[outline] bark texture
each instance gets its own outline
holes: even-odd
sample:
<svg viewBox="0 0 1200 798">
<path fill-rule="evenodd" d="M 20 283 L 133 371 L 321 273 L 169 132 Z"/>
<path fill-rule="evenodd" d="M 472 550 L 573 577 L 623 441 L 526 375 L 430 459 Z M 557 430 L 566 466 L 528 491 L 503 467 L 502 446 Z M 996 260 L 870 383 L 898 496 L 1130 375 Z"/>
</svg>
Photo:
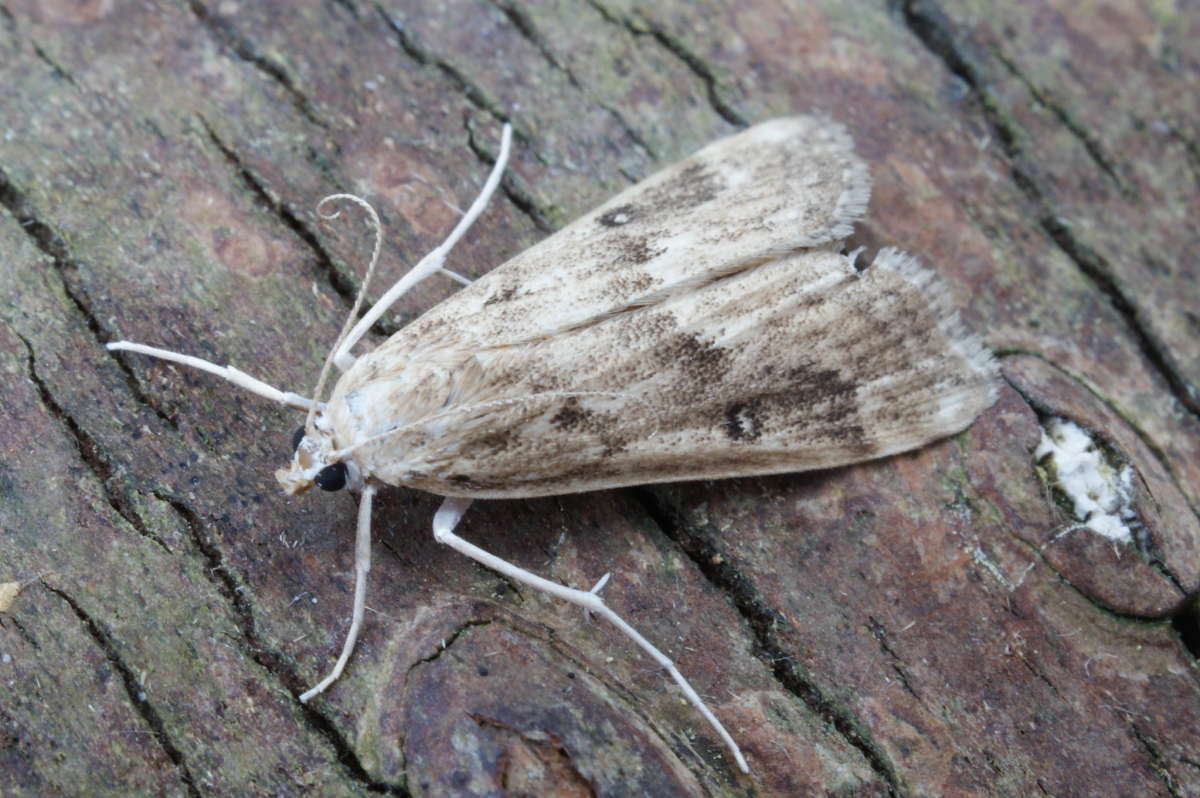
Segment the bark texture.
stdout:
<svg viewBox="0 0 1200 798">
<path fill-rule="evenodd" d="M 4 795 L 561 795 L 1200 796 L 1200 521 L 1200 233 L 1200 8 L 1185 2 L 726 0 L 453 0 L 437 3 L 0 0 L 0 543 L 0 583 L 20 584 L 0 618 L 0 789 Z M 517 148 L 503 192 L 455 253 L 453 266 L 477 276 L 651 170 L 753 121 L 803 110 L 829 113 L 850 128 L 876 179 L 870 215 L 851 245 L 899 245 L 940 271 L 1004 363 L 1002 398 L 970 431 L 913 453 L 836 471 L 476 505 L 461 530 L 466 537 L 544 575 L 581 587 L 612 571 L 608 601 L 675 658 L 745 748 L 754 773 L 743 777 L 671 683 L 610 628 L 475 566 L 431 540 L 434 497 L 393 490 L 379 500 L 368 623 L 346 677 L 307 707 L 295 697 L 327 671 L 342 641 L 352 592 L 354 501 L 347 495 L 282 498 L 273 481 L 298 419 L 201 374 L 103 349 L 121 337 L 194 353 L 306 393 L 351 301 L 368 239 L 359 224 L 318 222 L 312 209 L 324 194 L 351 190 L 375 201 L 389 231 L 380 286 L 438 242 L 487 175 L 502 119 L 514 123 Z M 1112 469 L 1133 468 L 1132 543 L 1113 543 L 1077 523 L 1056 472 L 1034 454 L 1052 417 L 1069 418 L 1090 433 Z M 454 289 L 436 278 L 419 287 L 387 322 L 394 329 Z"/>
</svg>

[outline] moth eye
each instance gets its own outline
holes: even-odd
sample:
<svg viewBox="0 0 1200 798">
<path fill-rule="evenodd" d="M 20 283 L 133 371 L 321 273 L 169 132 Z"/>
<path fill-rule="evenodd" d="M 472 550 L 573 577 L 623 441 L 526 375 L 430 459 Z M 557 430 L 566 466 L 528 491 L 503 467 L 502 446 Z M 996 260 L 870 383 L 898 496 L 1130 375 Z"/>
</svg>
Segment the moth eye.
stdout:
<svg viewBox="0 0 1200 798">
<path fill-rule="evenodd" d="M 336 491 L 345 487 L 347 476 L 347 469 L 344 463 L 339 462 L 325 467 L 318 472 L 315 477 L 314 482 L 320 489 L 327 491 Z"/>
<path fill-rule="evenodd" d="M 291 442 L 292 446 L 293 454 L 298 450 L 300 444 L 305 436 L 305 427 L 300 427 L 293 433 Z"/>
</svg>

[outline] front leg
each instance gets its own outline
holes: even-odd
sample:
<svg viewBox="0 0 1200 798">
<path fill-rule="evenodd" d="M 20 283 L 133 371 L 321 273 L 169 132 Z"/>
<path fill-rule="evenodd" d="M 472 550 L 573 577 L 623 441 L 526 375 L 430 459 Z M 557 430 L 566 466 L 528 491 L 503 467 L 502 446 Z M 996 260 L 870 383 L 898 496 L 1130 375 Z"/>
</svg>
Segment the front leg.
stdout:
<svg viewBox="0 0 1200 798">
<path fill-rule="evenodd" d="M 360 501 L 356 532 L 355 569 L 355 586 L 351 624 L 340 655 L 329 675 L 299 697 L 300 703 L 305 703 L 313 697 L 321 693 L 339 677 L 353 652 L 364 617 L 368 575 L 370 569 L 371 549 L 371 521 L 372 501 L 377 488 L 369 483 L 364 486 Z"/>
<path fill-rule="evenodd" d="M 433 518 L 435 540 L 451 547 L 470 558 L 506 576 L 582 607 L 586 610 L 607 619 L 669 672 L 676 683 L 691 702 L 710 724 L 731 751 L 740 769 L 748 774 L 749 768 L 737 744 L 689 683 L 678 670 L 672 661 L 605 604 L 598 594 L 606 579 L 602 579 L 592 591 L 574 589 L 546 579 L 510 563 L 478 547 L 455 534 L 454 530 L 471 503 L 470 499 L 447 497 Z"/>
</svg>

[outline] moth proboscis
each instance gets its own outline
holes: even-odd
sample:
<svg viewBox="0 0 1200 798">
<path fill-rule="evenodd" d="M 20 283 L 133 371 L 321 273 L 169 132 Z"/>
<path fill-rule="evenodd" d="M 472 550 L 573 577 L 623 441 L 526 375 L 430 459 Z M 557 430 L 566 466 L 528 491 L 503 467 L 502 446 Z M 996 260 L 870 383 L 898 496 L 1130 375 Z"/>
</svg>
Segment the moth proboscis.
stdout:
<svg viewBox="0 0 1200 798">
<path fill-rule="evenodd" d="M 287 493 L 347 487 L 360 492 L 353 615 L 340 656 L 329 675 L 299 698 L 305 702 L 336 680 L 350 657 L 363 619 L 370 552 L 371 499 L 382 484 L 417 488 L 446 497 L 433 519 L 434 538 L 506 576 L 582 606 L 614 624 L 666 670 L 748 773 L 738 745 L 669 658 L 609 608 L 598 595 L 609 575 L 586 591 L 543 579 L 460 538 L 453 530 L 473 499 L 532 497 L 659 482 L 747 476 L 833 467 L 909 450 L 965 429 L 996 397 L 995 363 L 981 342 L 963 329 L 945 291 L 928 270 L 897 250 L 883 249 L 861 272 L 842 244 L 867 208 L 869 176 L 843 127 L 825 118 L 799 116 L 765 122 L 715 143 L 637 184 L 473 283 L 443 268 L 449 250 L 480 214 L 498 185 L 511 147 L 511 128 L 505 124 L 499 157 L 481 193 L 449 237 L 357 318 L 382 248 L 380 219 L 364 199 L 339 193 L 321 201 L 318 212 L 337 199 L 363 206 L 376 230 L 375 248 L 353 309 L 327 358 L 311 399 L 272 387 L 236 369 L 124 340 L 107 348 L 143 353 L 209 371 L 257 394 L 308 413 L 290 465 L 276 474 Z M 379 317 L 415 283 L 439 271 L 468 285 L 366 354 L 356 357 L 350 351 Z M 342 371 L 327 401 L 319 401 L 332 366 Z"/>
</svg>

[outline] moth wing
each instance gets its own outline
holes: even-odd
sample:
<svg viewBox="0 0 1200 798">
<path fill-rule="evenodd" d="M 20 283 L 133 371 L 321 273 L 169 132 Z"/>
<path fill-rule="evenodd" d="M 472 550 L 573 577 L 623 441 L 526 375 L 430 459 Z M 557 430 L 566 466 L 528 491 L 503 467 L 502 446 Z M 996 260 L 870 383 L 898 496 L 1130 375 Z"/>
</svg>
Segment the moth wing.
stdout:
<svg viewBox="0 0 1200 798">
<path fill-rule="evenodd" d="M 473 283 L 416 320 L 385 346 L 405 353 L 418 341 L 434 340 L 451 328 L 462 338 L 488 344 L 509 344 L 550 336 L 639 305 L 655 303 L 797 250 L 830 244 L 846 237 L 866 209 L 870 191 L 869 175 L 844 127 L 826 118 L 799 116 L 769 121 L 708 145 L 689 157 L 645 179 Z"/>
<path fill-rule="evenodd" d="M 873 265 L 859 274 L 848 256 L 820 248 L 787 255 L 663 302 L 639 306 L 537 341 L 475 349 L 445 347 L 432 373 L 448 375 L 418 416 L 425 420 L 358 453 L 372 473 L 384 480 L 447 495 L 483 497 L 535 496 L 656 482 L 788 472 L 831 467 L 908 450 L 962 430 L 995 399 L 995 363 L 979 341 L 963 330 L 934 274 L 895 250 L 882 250 Z M 393 406 L 413 401 L 400 382 L 381 380 L 371 390 L 391 385 Z"/>
</svg>

